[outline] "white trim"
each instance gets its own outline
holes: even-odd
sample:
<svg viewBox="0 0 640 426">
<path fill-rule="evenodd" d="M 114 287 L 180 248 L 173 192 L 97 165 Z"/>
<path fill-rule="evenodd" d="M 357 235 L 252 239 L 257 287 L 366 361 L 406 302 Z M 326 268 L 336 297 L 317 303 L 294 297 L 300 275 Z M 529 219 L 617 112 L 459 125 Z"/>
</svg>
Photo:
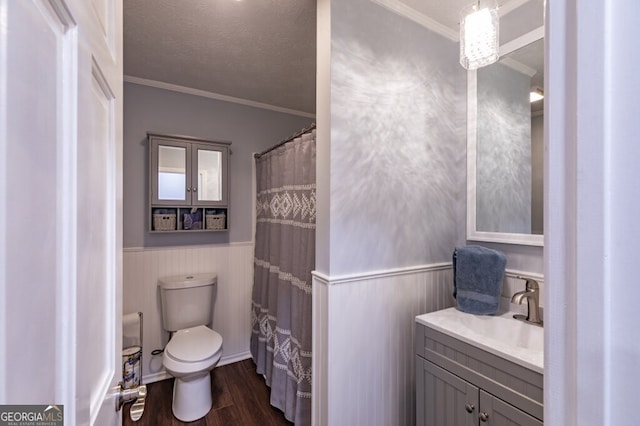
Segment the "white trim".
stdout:
<svg viewBox="0 0 640 426">
<path fill-rule="evenodd" d="M 409 19 L 434 32 L 452 41 L 457 42 L 459 41 L 459 32 L 433 19 L 397 0 L 371 0 L 372 2 L 384 7 L 393 12 L 399 15 Z"/>
<path fill-rule="evenodd" d="M 123 252 L 145 252 L 150 251 L 169 250 L 192 249 L 216 248 L 253 246 L 254 245 L 253 241 L 247 241 L 245 242 L 235 242 L 218 244 L 198 245 L 165 246 L 143 247 L 127 247 L 123 248 Z"/>
<path fill-rule="evenodd" d="M 77 203 L 78 133 L 78 95 L 79 91 L 78 50 L 79 37 L 76 21 L 64 1 L 50 1 L 49 5 L 55 13 L 59 23 L 65 30 L 62 36 L 62 72 L 64 76 L 62 83 L 62 102 L 59 113 L 64 117 L 64 124 L 60 131 L 58 157 L 59 170 L 56 177 L 60 182 L 57 200 L 60 206 L 56 212 L 59 217 L 56 227 L 58 243 L 58 257 L 55 262 L 60 266 L 57 278 L 56 313 L 57 322 L 56 331 L 59 337 L 56 346 L 56 400 L 62 402 L 72 415 L 70 417 L 72 422 L 77 418 L 76 399 L 79 351 L 77 347 L 78 322 L 77 313 Z M 103 399 L 108 386 L 104 393 L 100 394 Z"/>
<path fill-rule="evenodd" d="M 500 57 L 504 56 L 518 49 L 528 45 L 534 42 L 544 38 L 544 33 L 545 29 L 543 25 L 508 42 L 501 45 L 499 49 L 499 53 Z"/>
<path fill-rule="evenodd" d="M 499 6 L 498 11 L 499 17 L 501 18 L 527 3 L 532 0 L 513 0 L 507 2 L 501 6 Z"/>
<path fill-rule="evenodd" d="M 222 357 L 218 364 L 218 366 L 222 366 L 230 364 L 252 358 L 250 351 L 247 351 L 236 354 L 228 355 L 229 356 Z"/>
<path fill-rule="evenodd" d="M 312 271 L 312 276 L 325 285 L 330 285 L 350 283 L 388 277 L 437 271 L 451 269 L 453 265 L 449 262 L 443 262 L 426 265 L 421 265 L 401 268 L 397 268 L 385 270 L 373 271 L 335 276 L 330 276 L 317 271 Z"/>
<path fill-rule="evenodd" d="M 247 106 L 269 110 L 309 118 L 316 118 L 314 113 L 307 112 L 285 108 L 250 100 L 238 98 L 206 91 L 168 83 L 142 78 L 126 75 L 124 75 L 124 82 L 162 89 L 212 99 L 239 104 Z"/>
<path fill-rule="evenodd" d="M 537 234 L 526 234 L 491 232 L 481 232 L 476 229 L 477 215 L 476 171 L 477 151 L 477 70 L 470 70 L 467 74 L 467 222 L 467 240 L 521 245 L 544 246 L 544 236 Z M 544 37 L 544 25 L 501 46 L 500 49 L 501 55 L 511 52 L 519 48 Z"/>
<path fill-rule="evenodd" d="M 110 101 L 116 98 L 112 88 L 110 86 L 108 80 L 104 75 L 102 68 L 93 55 L 92 58 L 92 75 L 98 85 L 101 89 L 105 98 L 105 100 Z"/>
<path fill-rule="evenodd" d="M 537 70 L 526 65 L 512 58 L 507 57 L 500 60 L 500 63 L 516 71 L 529 77 L 533 77 L 537 72 Z"/>
<path fill-rule="evenodd" d="M 459 28 L 452 28 L 439 22 L 432 18 L 416 10 L 399 0 L 371 0 L 372 2 L 384 7 L 397 14 L 411 20 L 428 29 L 454 42 L 459 42 Z M 501 18 L 532 0 L 512 0 L 507 2 L 498 8 L 498 13 Z"/>
<path fill-rule="evenodd" d="M 401 275 L 420 273 L 451 269 L 453 264 L 447 262 L 433 264 L 377 271 L 356 274 L 344 275 L 333 277 L 317 271 L 312 271 L 312 276 L 318 281 L 326 285 L 342 284 Z M 540 273 L 510 269 L 506 268 L 504 276 L 511 278 L 533 278 L 541 284 L 544 283 L 544 275 Z"/>
<path fill-rule="evenodd" d="M 163 369 L 157 372 L 142 376 L 142 384 L 149 384 L 168 379 L 170 379 L 174 376 L 172 376 L 165 370 Z"/>
<path fill-rule="evenodd" d="M 513 233 L 491 232 L 468 231 L 467 236 L 468 241 L 492 242 L 497 243 L 522 245 L 537 246 L 544 246 L 544 235 L 540 234 L 523 234 Z"/>
<path fill-rule="evenodd" d="M 250 351 L 247 351 L 227 356 L 221 358 L 216 367 L 220 367 L 226 365 L 252 358 Z M 146 375 L 142 377 L 142 383 L 147 384 L 173 378 L 166 370 L 162 369 L 160 371 Z"/>
<path fill-rule="evenodd" d="M 67 3 L 65 0 L 48 0 L 51 7 L 55 12 L 60 22 L 64 27 L 66 31 L 70 28 L 75 27 L 77 23 L 73 16 Z"/>
<path fill-rule="evenodd" d="M 0 38 L 0 91 L 3 95 L 0 98 L 0 209 L 0 262 L 0 308 L 4 313 L 8 310 L 6 269 L 7 257 L 6 237 L 7 213 L 7 189 L 8 184 L 7 171 L 7 150 L 8 146 L 7 125 L 8 106 L 7 101 L 7 70 L 8 66 L 7 55 L 8 47 L 7 36 Z M 7 389 L 9 385 L 4 375 L 7 370 L 6 362 L 7 332 L 7 320 L 0 321 L 0 369 L 1 373 L 0 386 L 0 401 L 7 401 Z M 0 28 L 8 28 L 8 0 L 0 2 Z"/>
</svg>

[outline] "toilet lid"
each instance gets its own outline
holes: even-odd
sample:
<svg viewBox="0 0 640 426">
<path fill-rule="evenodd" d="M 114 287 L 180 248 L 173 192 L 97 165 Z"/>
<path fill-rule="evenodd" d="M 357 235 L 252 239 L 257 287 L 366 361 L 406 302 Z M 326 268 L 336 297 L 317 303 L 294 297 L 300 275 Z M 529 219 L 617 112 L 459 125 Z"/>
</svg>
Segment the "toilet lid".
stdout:
<svg viewBox="0 0 640 426">
<path fill-rule="evenodd" d="M 204 326 L 198 326 L 191 328 L 177 331 L 165 347 L 165 351 L 173 358 L 181 361 L 190 362 L 199 362 L 212 356 L 221 349 L 223 340 L 220 334 Z"/>
</svg>

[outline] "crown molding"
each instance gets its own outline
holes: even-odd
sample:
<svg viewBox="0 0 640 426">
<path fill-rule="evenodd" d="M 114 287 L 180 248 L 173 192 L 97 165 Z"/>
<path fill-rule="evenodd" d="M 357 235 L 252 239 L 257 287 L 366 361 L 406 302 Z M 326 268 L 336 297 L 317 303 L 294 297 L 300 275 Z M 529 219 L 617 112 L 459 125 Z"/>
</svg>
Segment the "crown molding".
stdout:
<svg viewBox="0 0 640 426">
<path fill-rule="evenodd" d="M 384 7 L 399 15 L 409 19 L 434 32 L 452 41 L 459 42 L 459 30 L 456 28 L 451 28 L 412 8 L 404 3 L 400 0 L 371 0 L 372 2 Z M 498 11 L 499 16 L 502 17 L 510 13 L 525 4 L 532 0 L 510 0 L 499 6 Z"/>
<path fill-rule="evenodd" d="M 459 41 L 459 36 L 458 31 L 454 30 L 427 16 L 419 12 L 398 0 L 370 0 L 373 2 L 390 10 L 399 15 L 407 18 L 438 34 L 455 42 Z"/>
<path fill-rule="evenodd" d="M 239 104 L 252 107 L 309 118 L 315 118 L 315 114 L 307 112 L 285 108 L 263 103 L 234 97 L 201 90 L 173 84 L 142 78 L 126 75 L 124 75 L 124 82 L 162 89 L 212 99 Z"/>
<path fill-rule="evenodd" d="M 499 6 L 498 11 L 499 17 L 502 17 L 508 14 L 523 5 L 527 3 L 532 0 L 512 0 L 504 3 L 503 5 Z"/>
</svg>

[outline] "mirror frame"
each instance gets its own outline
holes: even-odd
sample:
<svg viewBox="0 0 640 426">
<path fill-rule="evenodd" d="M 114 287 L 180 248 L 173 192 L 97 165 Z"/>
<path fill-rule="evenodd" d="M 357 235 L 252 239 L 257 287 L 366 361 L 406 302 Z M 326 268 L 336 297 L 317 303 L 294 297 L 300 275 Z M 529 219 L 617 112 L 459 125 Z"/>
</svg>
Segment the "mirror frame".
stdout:
<svg viewBox="0 0 640 426">
<path fill-rule="evenodd" d="M 488 232 L 477 230 L 476 209 L 477 209 L 476 178 L 477 144 L 477 70 L 467 71 L 467 240 L 477 241 L 536 246 L 544 246 L 544 234 L 539 234 Z M 500 57 L 508 54 L 531 43 L 544 38 L 544 25 L 511 41 L 500 46 Z"/>
</svg>

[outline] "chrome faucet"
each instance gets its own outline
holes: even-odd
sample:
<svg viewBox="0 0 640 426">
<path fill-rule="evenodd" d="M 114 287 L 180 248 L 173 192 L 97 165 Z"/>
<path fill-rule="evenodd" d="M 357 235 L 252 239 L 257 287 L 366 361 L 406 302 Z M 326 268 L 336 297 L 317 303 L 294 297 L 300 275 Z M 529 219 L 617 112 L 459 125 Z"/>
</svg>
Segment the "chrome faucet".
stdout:
<svg viewBox="0 0 640 426">
<path fill-rule="evenodd" d="M 528 315 L 514 315 L 513 318 L 520 320 L 540 326 L 543 326 L 543 322 L 539 316 L 539 285 L 537 281 L 529 278 L 524 278 L 526 281 L 525 291 L 518 292 L 513 295 L 511 301 L 512 303 L 521 304 L 526 298 L 528 307 Z"/>
</svg>

